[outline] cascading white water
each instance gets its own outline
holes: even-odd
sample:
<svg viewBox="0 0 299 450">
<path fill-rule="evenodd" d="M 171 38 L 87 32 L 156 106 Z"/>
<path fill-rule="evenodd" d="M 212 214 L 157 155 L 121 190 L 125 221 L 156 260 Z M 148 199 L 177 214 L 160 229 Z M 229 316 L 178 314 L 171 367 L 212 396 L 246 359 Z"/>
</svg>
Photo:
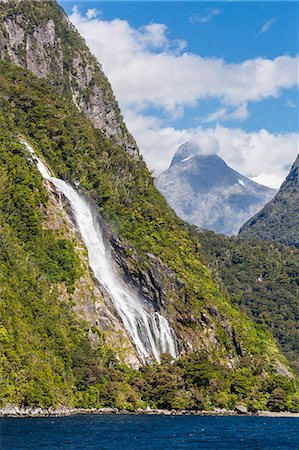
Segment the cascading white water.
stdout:
<svg viewBox="0 0 299 450">
<path fill-rule="evenodd" d="M 115 307 L 126 329 L 130 335 L 142 362 L 144 363 L 153 357 L 159 362 L 161 353 L 169 353 L 172 357 L 177 357 L 177 349 L 175 335 L 168 322 L 162 315 L 157 312 L 150 314 L 145 308 L 145 301 L 135 293 L 117 276 L 113 266 L 110 253 L 105 244 L 99 222 L 94 214 L 89 202 L 70 185 L 63 180 L 52 177 L 51 173 L 48 169 L 39 159 L 32 148 L 26 141 L 21 141 L 33 156 L 38 169 L 44 178 L 52 182 L 58 190 L 62 192 L 69 202 L 73 211 L 77 225 L 88 251 L 89 265 L 98 281 L 105 288 Z"/>
</svg>

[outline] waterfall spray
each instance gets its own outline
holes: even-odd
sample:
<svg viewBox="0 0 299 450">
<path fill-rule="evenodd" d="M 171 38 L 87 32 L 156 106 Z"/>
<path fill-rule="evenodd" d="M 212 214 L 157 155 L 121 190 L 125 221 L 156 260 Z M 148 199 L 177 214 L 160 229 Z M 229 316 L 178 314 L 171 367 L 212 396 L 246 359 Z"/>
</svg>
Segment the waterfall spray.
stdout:
<svg viewBox="0 0 299 450">
<path fill-rule="evenodd" d="M 71 206 L 80 233 L 88 251 L 89 265 L 95 277 L 105 289 L 109 295 L 122 321 L 134 344 L 140 359 L 144 363 L 153 358 L 160 362 L 160 353 L 169 353 L 172 357 L 177 357 L 177 347 L 174 333 L 165 317 L 157 312 L 149 313 L 146 309 L 145 300 L 138 296 L 116 273 L 113 266 L 112 259 L 109 249 L 105 244 L 99 221 L 90 204 L 78 191 L 65 181 L 53 177 L 50 171 L 37 156 L 32 148 L 26 141 L 22 141 L 33 157 L 42 176 L 53 183 L 58 190 L 67 198 Z"/>
</svg>

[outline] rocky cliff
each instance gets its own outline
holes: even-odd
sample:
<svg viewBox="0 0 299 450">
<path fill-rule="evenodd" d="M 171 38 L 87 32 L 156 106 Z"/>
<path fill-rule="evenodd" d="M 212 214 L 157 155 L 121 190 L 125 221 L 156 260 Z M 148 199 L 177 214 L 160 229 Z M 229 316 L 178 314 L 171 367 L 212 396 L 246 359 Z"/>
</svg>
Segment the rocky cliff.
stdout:
<svg viewBox="0 0 299 450">
<path fill-rule="evenodd" d="M 76 253 L 80 261 L 80 265 L 82 270 L 80 275 L 74 284 L 73 290 L 68 290 L 66 284 L 62 283 L 59 284 L 59 295 L 61 300 L 68 304 L 71 304 L 73 310 L 78 316 L 89 324 L 90 333 L 89 336 L 94 345 L 98 345 L 100 341 L 99 334 L 105 337 L 105 345 L 113 350 L 119 356 L 121 360 L 133 367 L 140 367 L 140 362 L 133 344 L 109 296 L 106 291 L 96 280 L 89 267 L 88 256 L 86 246 L 79 232 L 71 210 L 66 200 L 50 181 L 45 183 L 48 194 L 48 202 L 46 207 L 43 212 L 44 217 L 43 222 L 43 227 L 54 232 L 58 236 L 74 243 Z"/>
<path fill-rule="evenodd" d="M 296 159 L 289 174 L 274 199 L 267 204 L 262 210 L 243 225 L 240 231 L 240 236 L 247 239 L 253 237 L 264 240 L 274 240 L 289 245 L 294 245 L 299 248 L 299 155 Z"/>
<path fill-rule="evenodd" d="M 56 87 L 64 94 L 72 98 L 75 104 L 91 121 L 94 126 L 101 130 L 118 144 L 124 146 L 133 156 L 138 157 L 138 150 L 134 140 L 127 130 L 109 83 L 99 64 L 86 45 L 84 40 L 77 32 L 55 0 L 40 1 L 36 2 L 17 0 L 15 1 L 0 1 L 0 58 L 8 60 L 27 69 L 38 77 L 47 78 L 52 85 Z"/>
<path fill-rule="evenodd" d="M 123 327 L 105 296 L 103 286 L 97 286 L 88 268 L 77 230 L 70 231 L 74 225 L 69 217 L 64 237 L 55 194 L 50 185 L 46 193 L 42 179 L 19 140 L 26 139 L 55 176 L 66 181 L 92 202 L 103 226 L 105 237 L 114 249 L 114 262 L 120 275 L 146 298 L 149 309 L 165 316 L 175 331 L 181 356 L 196 352 L 195 361 L 204 372 L 208 366 L 210 375 L 204 377 L 207 383 L 214 377 L 214 364 L 221 372 L 255 368 L 264 371 L 264 376 L 269 376 L 285 361 L 271 335 L 258 327 L 234 305 L 228 295 L 222 292 L 203 259 L 200 244 L 187 225 L 175 215 L 155 186 L 151 175 L 143 162 L 126 142 L 130 135 L 118 132 L 123 125 L 118 116 L 117 127 L 109 116 L 95 128 L 95 119 L 87 112 L 89 101 L 83 95 L 86 83 L 79 89 L 74 72 L 74 55 L 80 53 L 86 71 L 91 56 L 59 7 L 53 2 L 1 2 L 2 59 L 0 63 L 1 177 L 0 207 L 5 235 L 1 264 L 1 313 L 4 317 L 1 337 L 5 350 L 5 388 L 4 399 L 26 404 L 74 403 L 74 394 L 80 404 L 94 405 L 101 397 L 106 405 L 117 391 L 122 394 L 121 383 L 124 378 L 126 397 L 131 406 L 137 394 L 128 384 L 137 383 L 145 372 L 133 375 L 128 368 L 113 369 L 122 358 L 113 351 L 126 347 L 131 355 L 132 343 L 122 345 L 122 339 L 128 340 Z M 115 105 L 109 84 L 102 85 L 103 105 Z M 49 44 L 39 49 L 35 35 L 42 26 Z M 52 66 L 59 67 L 61 52 L 53 52 L 57 47 L 62 51 L 63 79 Z M 52 39 L 45 30 L 52 19 L 56 37 Z M 33 75 L 27 53 L 33 41 L 32 63 L 37 73 Z M 18 384 L 12 374 L 23 373 L 19 397 Z M 102 333 L 112 332 L 109 349 Z M 9 36 L 8 29 L 11 18 L 16 29 Z M 99 69 L 94 69 L 95 76 L 106 82 Z M 79 322 L 74 310 L 85 319 L 85 325 Z M 112 137 L 106 124 L 118 131 Z M 100 86 L 96 80 L 89 85 L 94 95 L 93 86 Z M 18 34 L 18 53 L 13 42 Z M 109 391 L 102 390 L 109 380 Z M 81 96 L 87 107 L 80 106 Z M 168 369 L 172 379 L 170 363 Z"/>
</svg>

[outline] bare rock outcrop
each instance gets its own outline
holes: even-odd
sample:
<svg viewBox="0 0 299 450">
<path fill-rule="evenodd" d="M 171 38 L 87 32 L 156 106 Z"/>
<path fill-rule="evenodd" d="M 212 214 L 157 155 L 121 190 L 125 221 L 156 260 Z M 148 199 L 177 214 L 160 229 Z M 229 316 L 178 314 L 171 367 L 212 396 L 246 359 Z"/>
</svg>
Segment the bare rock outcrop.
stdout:
<svg viewBox="0 0 299 450">
<path fill-rule="evenodd" d="M 79 34 L 56 2 L 52 0 L 35 2 L 34 7 L 34 14 L 30 14 L 30 2 L 13 0 L 9 2 L 0 1 L 0 57 L 25 68 L 40 78 L 45 78 L 67 95 L 71 97 L 78 108 L 91 120 L 92 124 L 118 145 L 123 146 L 135 159 L 140 157 L 136 142 L 127 129 L 114 96 L 109 82 L 96 58 L 91 54 L 84 40 Z M 28 19 L 28 13 L 30 17 L 30 23 Z"/>
</svg>

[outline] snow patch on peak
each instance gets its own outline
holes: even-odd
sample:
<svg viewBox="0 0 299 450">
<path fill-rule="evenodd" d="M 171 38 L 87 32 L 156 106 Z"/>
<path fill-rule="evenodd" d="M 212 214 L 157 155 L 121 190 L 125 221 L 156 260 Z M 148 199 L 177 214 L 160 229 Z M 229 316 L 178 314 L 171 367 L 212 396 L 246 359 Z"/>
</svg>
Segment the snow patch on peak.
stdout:
<svg viewBox="0 0 299 450">
<path fill-rule="evenodd" d="M 240 179 L 238 181 L 239 185 L 240 184 L 244 187 L 246 188 L 246 186 L 244 182 Z"/>
<path fill-rule="evenodd" d="M 192 155 L 190 156 L 189 156 L 185 158 L 182 160 L 180 161 L 183 162 L 190 160 L 193 156 L 194 155 Z"/>
</svg>

